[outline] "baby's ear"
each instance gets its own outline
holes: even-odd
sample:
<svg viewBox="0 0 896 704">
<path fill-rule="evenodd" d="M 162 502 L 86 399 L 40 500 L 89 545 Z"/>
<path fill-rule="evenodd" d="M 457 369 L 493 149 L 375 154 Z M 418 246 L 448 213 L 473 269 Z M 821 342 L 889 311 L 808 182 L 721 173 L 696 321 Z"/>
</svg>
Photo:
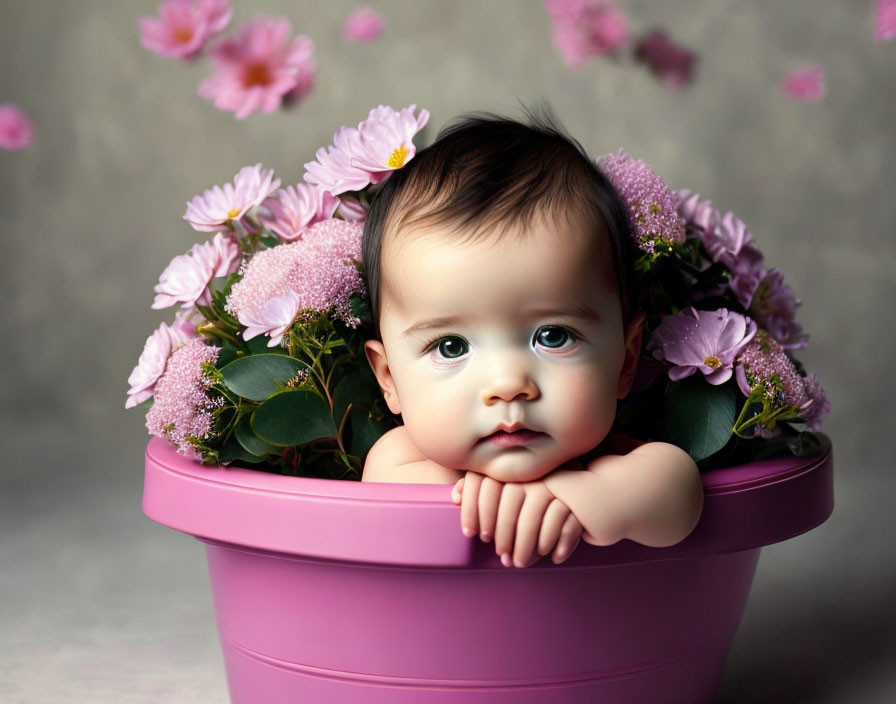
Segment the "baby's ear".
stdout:
<svg viewBox="0 0 896 704">
<path fill-rule="evenodd" d="M 625 350 L 625 357 L 620 374 L 617 398 L 622 400 L 628 394 L 634 381 L 641 350 L 646 313 L 640 312 L 632 318 L 624 332 Z"/>
<path fill-rule="evenodd" d="M 387 359 L 383 343 L 378 340 L 373 339 L 365 341 L 364 346 L 365 353 L 370 366 L 376 377 L 386 402 L 391 412 L 396 415 L 401 413 L 400 404 L 394 382 Z"/>
</svg>

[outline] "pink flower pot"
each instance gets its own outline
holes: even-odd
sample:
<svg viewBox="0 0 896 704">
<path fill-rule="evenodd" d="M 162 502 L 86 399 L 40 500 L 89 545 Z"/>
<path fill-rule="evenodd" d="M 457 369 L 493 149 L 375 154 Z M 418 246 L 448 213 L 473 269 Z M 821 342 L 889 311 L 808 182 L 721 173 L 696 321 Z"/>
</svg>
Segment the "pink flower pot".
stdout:
<svg viewBox="0 0 896 704">
<path fill-rule="evenodd" d="M 782 458 L 708 472 L 704 476 L 706 499 L 702 519 L 692 535 L 675 547 L 655 549 L 625 541 L 605 549 L 584 544 L 560 567 L 545 561 L 527 569 L 503 568 L 489 544 L 462 536 L 458 508 L 449 500 L 450 485 L 367 484 L 280 476 L 239 469 L 205 467 L 179 456 L 167 442 L 153 438 L 147 448 L 143 509 L 152 520 L 193 535 L 205 544 L 231 698 L 235 704 L 313 702 L 381 704 L 506 702 L 515 704 L 585 702 L 693 704 L 712 701 L 719 685 L 727 653 L 747 599 L 761 547 L 806 532 L 826 520 L 833 508 L 831 443 L 824 435 L 821 455 L 810 458 Z"/>
</svg>

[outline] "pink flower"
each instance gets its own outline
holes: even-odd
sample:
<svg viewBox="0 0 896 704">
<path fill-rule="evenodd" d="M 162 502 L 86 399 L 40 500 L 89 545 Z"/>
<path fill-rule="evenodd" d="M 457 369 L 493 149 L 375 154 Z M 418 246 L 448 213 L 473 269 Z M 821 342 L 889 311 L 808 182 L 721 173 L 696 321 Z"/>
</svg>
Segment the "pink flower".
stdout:
<svg viewBox="0 0 896 704">
<path fill-rule="evenodd" d="M 778 344 L 785 349 L 803 349 L 808 347 L 808 336 L 804 334 L 801 327 L 795 320 L 796 309 L 800 304 L 790 286 L 785 283 L 782 272 L 775 268 L 771 268 L 762 279 L 757 288 L 749 309 L 761 327 L 769 332 Z"/>
<path fill-rule="evenodd" d="M 342 27 L 343 36 L 349 41 L 363 43 L 372 42 L 381 35 L 386 25 L 384 18 L 376 12 L 369 8 L 361 8 L 352 13 L 345 21 Z"/>
<path fill-rule="evenodd" d="M 342 127 L 334 135 L 334 144 L 325 149 L 319 149 L 316 154 L 317 160 L 305 164 L 305 181 L 335 195 L 350 191 L 360 190 L 370 184 L 380 182 L 394 170 L 403 167 L 417 152 L 412 138 L 429 120 L 429 112 L 423 108 L 415 118 L 416 105 L 411 105 L 399 111 L 387 106 L 380 105 L 370 111 L 368 119 L 360 123 L 357 128 Z"/>
<path fill-rule="evenodd" d="M 252 167 L 243 167 L 235 176 L 232 183 L 227 183 L 223 187 L 215 186 L 188 202 L 186 211 L 183 217 L 198 231 L 225 231 L 229 229 L 229 222 L 239 220 L 253 207 L 258 205 L 280 186 L 281 181 L 274 178 L 274 170 L 263 171 L 260 163 Z"/>
<path fill-rule="evenodd" d="M 781 81 L 781 90 L 791 98 L 801 101 L 818 101 L 825 95 L 825 73 L 824 68 L 816 64 L 790 73 Z"/>
<path fill-rule="evenodd" d="M 688 189 L 682 189 L 677 192 L 678 202 L 678 212 L 685 221 L 686 231 L 704 241 L 708 234 L 712 237 L 718 224 L 720 216 L 717 210 L 712 207 L 711 201 L 701 198 L 700 194 L 693 192 Z"/>
<path fill-rule="evenodd" d="M 9 151 L 23 150 L 32 144 L 35 132 L 34 125 L 22 111 L 15 104 L 5 103 L 0 106 L 0 148 Z"/>
<path fill-rule="evenodd" d="M 163 323 L 147 339 L 137 365 L 131 373 L 128 379 L 130 386 L 125 408 L 131 408 L 152 397 L 155 384 L 164 372 L 168 360 L 174 350 L 189 340 L 190 336 L 177 324 L 171 326 Z"/>
<path fill-rule="evenodd" d="M 151 307 L 156 310 L 180 303 L 184 309 L 195 305 L 210 305 L 211 297 L 208 287 L 213 278 L 231 274 L 238 269 L 240 262 L 240 251 L 235 236 L 217 233 L 211 242 L 198 243 L 193 246 L 191 252 L 175 257 L 161 275 L 159 283 L 155 287 L 156 296 Z"/>
<path fill-rule="evenodd" d="M 240 323 L 247 327 L 242 336 L 246 341 L 260 334 L 267 334 L 271 339 L 266 346 L 271 347 L 279 345 L 286 331 L 292 324 L 301 308 L 301 299 L 295 291 L 287 291 L 285 294 L 271 298 L 259 307 L 240 311 L 238 317 Z"/>
<path fill-rule="evenodd" d="M 628 21 L 624 13 L 617 8 L 611 0 L 545 0 L 545 6 L 552 20 L 552 39 L 555 46 L 560 52 L 569 67 L 580 68 L 591 57 L 615 52 L 626 45 L 629 40 L 629 32 Z"/>
<path fill-rule="evenodd" d="M 199 96 L 212 100 L 219 109 L 235 111 L 236 119 L 243 119 L 256 110 L 268 114 L 277 109 L 287 95 L 291 94 L 302 81 L 306 87 L 312 84 L 315 65 L 312 57 L 314 45 L 308 37 L 301 35 L 289 42 L 291 27 L 288 19 L 259 17 L 250 20 L 233 36 L 224 39 L 210 51 L 216 71 L 199 86 Z"/>
<path fill-rule="evenodd" d="M 795 409 L 805 406 L 809 400 L 803 379 L 784 350 L 763 330 L 759 330 L 754 338 L 737 356 L 735 374 L 739 388 L 745 396 L 749 396 L 752 390 L 760 386 L 764 387 L 763 400 L 769 407 L 776 410 L 790 405 Z"/>
<path fill-rule="evenodd" d="M 200 338 L 193 338 L 175 350 L 168 361 L 167 368 L 155 387 L 155 400 L 146 417 L 146 426 L 150 434 L 166 438 L 176 446 L 179 453 L 198 458 L 193 441 L 207 439 L 213 432 L 213 411 L 223 405 L 223 397 L 211 397 L 208 392 L 213 382 L 203 369 L 203 364 L 214 363 L 221 348 L 205 344 Z"/>
<path fill-rule="evenodd" d="M 806 393 L 809 399 L 801 408 L 801 415 L 810 430 L 817 431 L 821 430 L 822 419 L 829 413 L 831 407 L 824 390 L 821 385 L 817 377 L 814 373 L 810 373 L 804 380 Z"/>
<path fill-rule="evenodd" d="M 655 75 L 666 85 L 674 89 L 679 89 L 692 82 L 694 67 L 696 60 L 696 54 L 681 47 L 672 42 L 663 30 L 653 30 L 638 41 L 635 56 Z"/>
<path fill-rule="evenodd" d="M 224 29 L 231 19 L 232 9 L 226 0 L 165 0 L 159 8 L 159 18 L 143 16 L 137 20 L 141 36 L 141 44 L 146 48 L 160 55 L 188 61 L 197 57 L 204 48 L 206 43 Z"/>
<path fill-rule="evenodd" d="M 304 230 L 312 224 L 331 218 L 339 205 L 339 199 L 327 192 L 306 184 L 299 184 L 279 191 L 271 198 L 266 199 L 262 204 L 262 208 L 266 209 L 271 215 L 262 213 L 259 218 L 263 224 L 274 232 L 284 241 L 293 241 L 299 238 Z"/>
<path fill-rule="evenodd" d="M 337 316 L 354 326 L 358 321 L 350 312 L 348 300 L 354 293 L 363 292 L 363 281 L 355 263 L 361 261 L 362 224 L 331 219 L 313 225 L 305 231 L 301 239 L 293 243 L 279 245 L 256 253 L 248 263 L 243 278 L 233 286 L 227 302 L 227 310 L 241 319 L 243 312 L 250 310 L 259 327 L 270 317 L 260 310 L 273 298 L 294 292 L 298 295 L 300 309 L 309 308 L 318 311 L 335 310 Z"/>
<path fill-rule="evenodd" d="M 653 253 L 659 245 L 669 248 L 673 242 L 685 242 L 685 221 L 678 213 L 678 197 L 652 168 L 643 161 L 634 159 L 622 149 L 617 154 L 609 154 L 599 160 L 598 165 L 628 206 L 629 215 L 634 237 L 642 251 Z"/>
<path fill-rule="evenodd" d="M 732 376 L 735 357 L 755 335 L 757 330 L 756 323 L 749 318 L 723 308 L 712 311 L 698 311 L 692 308 L 665 317 L 652 334 L 647 349 L 653 349 L 654 358 L 673 364 L 669 371 L 669 378 L 675 381 L 688 377 L 698 370 L 702 372 L 710 384 L 717 385 L 724 383 Z"/>
<path fill-rule="evenodd" d="M 890 40 L 896 37 L 896 0 L 878 0 L 875 17 L 875 40 L 879 42 Z"/>
<path fill-rule="evenodd" d="M 352 222 L 362 222 L 366 220 L 368 211 L 368 207 L 358 199 L 348 196 L 343 195 L 340 199 L 340 203 L 337 210 L 338 215 L 344 220 Z"/>
</svg>

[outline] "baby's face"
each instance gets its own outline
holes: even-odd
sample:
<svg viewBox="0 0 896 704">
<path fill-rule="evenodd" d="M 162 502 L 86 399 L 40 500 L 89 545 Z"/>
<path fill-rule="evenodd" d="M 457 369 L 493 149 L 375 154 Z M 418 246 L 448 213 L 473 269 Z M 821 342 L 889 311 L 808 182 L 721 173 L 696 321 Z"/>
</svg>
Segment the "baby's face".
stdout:
<svg viewBox="0 0 896 704">
<path fill-rule="evenodd" d="M 628 393 L 640 346 L 640 317 L 624 330 L 607 237 L 594 238 L 567 226 L 534 222 L 521 240 L 513 232 L 472 243 L 457 243 L 457 238 L 435 229 L 402 233 L 398 241 L 384 242 L 382 299 L 380 321 L 382 341 L 367 341 L 366 352 L 391 411 L 401 414 L 410 438 L 425 456 L 449 468 L 473 470 L 502 481 L 532 481 L 596 447 L 607 436 L 614 419 L 617 399 Z M 529 432 L 494 433 L 519 427 Z"/>
</svg>

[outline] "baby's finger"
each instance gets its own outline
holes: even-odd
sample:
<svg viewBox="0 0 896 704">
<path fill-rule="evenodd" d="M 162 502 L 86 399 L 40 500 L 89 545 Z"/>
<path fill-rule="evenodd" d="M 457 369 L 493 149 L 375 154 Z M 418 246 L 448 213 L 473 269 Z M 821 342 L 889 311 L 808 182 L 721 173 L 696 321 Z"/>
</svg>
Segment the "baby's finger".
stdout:
<svg viewBox="0 0 896 704">
<path fill-rule="evenodd" d="M 560 500 L 554 499 L 548 506 L 540 530 L 538 544 L 538 554 L 543 556 L 549 554 L 555 547 L 559 539 L 563 525 L 567 518 L 571 513 L 568 507 Z"/>
<path fill-rule="evenodd" d="M 527 495 L 519 515 L 514 544 L 513 562 L 516 567 L 527 567 L 539 558 L 536 552 L 540 529 L 545 512 L 548 506 L 554 499 L 549 493 L 541 494 Z"/>
<path fill-rule="evenodd" d="M 478 495 L 480 486 L 483 476 L 475 472 L 467 472 L 464 478 L 464 483 L 461 506 L 461 525 L 463 533 L 468 537 L 476 535 L 479 531 L 478 512 Z"/>
<path fill-rule="evenodd" d="M 452 501 L 457 504 L 461 503 L 464 481 L 465 477 L 461 477 L 455 484 L 453 488 L 451 494 Z"/>
<path fill-rule="evenodd" d="M 519 513 L 525 498 L 524 490 L 518 484 L 508 483 L 502 487 L 495 532 L 495 546 L 497 554 L 511 556 L 512 552 Z"/>
<path fill-rule="evenodd" d="M 484 477 L 480 487 L 478 504 L 479 516 L 479 528 L 481 540 L 488 542 L 493 537 L 495 532 L 501 495 L 504 484 L 501 482 L 488 477 Z"/>
<path fill-rule="evenodd" d="M 574 514 L 570 513 L 564 523 L 557 546 L 554 551 L 552 557 L 552 561 L 556 564 L 560 564 L 566 560 L 577 546 L 583 531 L 583 527 Z"/>
</svg>

